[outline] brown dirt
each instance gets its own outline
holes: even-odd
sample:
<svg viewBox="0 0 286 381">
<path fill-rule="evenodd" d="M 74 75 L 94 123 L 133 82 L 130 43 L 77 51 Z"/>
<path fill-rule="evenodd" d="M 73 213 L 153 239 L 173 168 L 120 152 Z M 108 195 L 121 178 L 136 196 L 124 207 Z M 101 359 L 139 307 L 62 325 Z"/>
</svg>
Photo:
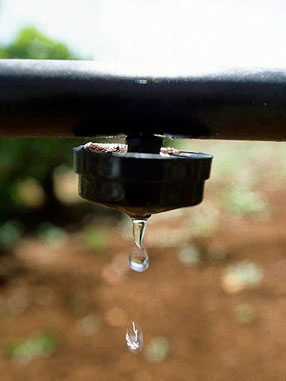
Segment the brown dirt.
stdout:
<svg viewBox="0 0 286 381">
<path fill-rule="evenodd" d="M 286 231 L 285 226 L 286 216 L 285 189 L 267 194 L 272 206 L 273 216 L 271 220 L 264 221 L 253 218 L 241 218 L 226 216 L 218 231 L 206 239 L 197 239 L 196 243 L 206 253 L 210 247 L 218 247 L 227 254 L 223 261 L 213 262 L 206 256 L 199 264 L 185 268 L 177 259 L 178 248 L 149 248 L 151 264 L 147 273 L 137 274 L 127 269 L 127 255 L 132 246 L 131 242 L 123 238 L 119 227 L 112 230 L 112 247 L 96 254 L 83 250 L 78 237 L 73 234 L 62 247 L 49 247 L 36 240 L 26 239 L 17 248 L 13 257 L 2 257 L 0 278 L 2 285 L 0 291 L 1 312 L 13 305 L 12 312 L 1 314 L 0 335 L 1 347 L 10 339 L 27 337 L 33 333 L 47 330 L 57 332 L 59 343 L 54 355 L 34 359 L 26 364 L 20 364 L 2 355 L 0 359 L 1 380 L 29 381 L 72 380 L 83 381 L 102 380 L 107 381 L 190 380 L 241 381 L 286 380 L 286 326 L 284 322 L 286 311 Z M 145 349 L 153 336 L 165 336 L 170 344 L 170 354 L 159 364 L 151 364 L 146 360 L 145 352 L 135 355 L 128 352 L 124 343 L 125 328 L 129 319 L 136 319 L 143 326 Z M 264 279 L 258 287 L 234 294 L 225 292 L 220 282 L 225 266 L 246 259 L 263 266 Z M 246 303 L 252 305 L 257 315 L 255 321 L 249 324 L 239 324 L 235 316 L 236 307 Z M 97 319 L 100 329 L 84 334 L 81 328 L 83 320 L 87 315 Z"/>
</svg>

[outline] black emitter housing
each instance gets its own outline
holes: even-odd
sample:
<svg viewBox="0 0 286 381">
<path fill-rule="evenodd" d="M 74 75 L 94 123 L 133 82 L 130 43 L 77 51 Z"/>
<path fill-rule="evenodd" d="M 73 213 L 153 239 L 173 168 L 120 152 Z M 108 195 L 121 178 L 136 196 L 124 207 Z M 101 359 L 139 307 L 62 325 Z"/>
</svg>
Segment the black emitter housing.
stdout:
<svg viewBox="0 0 286 381">
<path fill-rule="evenodd" d="M 164 154 L 124 152 L 96 152 L 88 149 L 86 145 L 74 148 L 74 164 L 75 170 L 79 175 L 79 193 L 84 199 L 123 211 L 133 218 L 147 218 L 152 214 L 183 207 L 197 205 L 203 200 L 204 182 L 209 178 L 212 159 L 212 156 L 207 154 L 179 151 L 174 154 Z"/>
</svg>

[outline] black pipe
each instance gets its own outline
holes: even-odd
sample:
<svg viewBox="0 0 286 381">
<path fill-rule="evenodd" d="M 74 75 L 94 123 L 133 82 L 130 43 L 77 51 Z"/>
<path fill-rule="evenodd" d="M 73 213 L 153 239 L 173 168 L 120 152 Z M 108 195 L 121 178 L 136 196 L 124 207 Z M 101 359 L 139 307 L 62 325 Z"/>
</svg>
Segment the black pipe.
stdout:
<svg viewBox="0 0 286 381">
<path fill-rule="evenodd" d="M 8 60 L 0 60 L 0 136 L 92 136 L 157 134 L 193 138 L 272 140 L 286 140 L 286 69 L 230 71 L 200 74 L 194 72 L 180 73 L 175 77 L 160 75 L 153 76 L 140 71 L 136 74 L 104 70 L 95 61 Z"/>
</svg>

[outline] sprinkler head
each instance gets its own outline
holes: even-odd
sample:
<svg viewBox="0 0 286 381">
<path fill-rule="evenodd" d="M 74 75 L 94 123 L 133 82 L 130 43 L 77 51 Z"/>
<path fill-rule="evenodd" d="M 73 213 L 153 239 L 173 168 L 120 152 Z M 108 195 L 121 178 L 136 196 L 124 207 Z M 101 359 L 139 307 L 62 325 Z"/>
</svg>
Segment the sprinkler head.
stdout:
<svg viewBox="0 0 286 381">
<path fill-rule="evenodd" d="M 128 144 L 101 144 L 87 143 L 87 144 L 74 148 L 74 167 L 79 176 L 79 195 L 85 199 L 109 207 L 123 211 L 133 218 L 147 218 L 152 214 L 170 210 L 199 204 L 203 200 L 204 183 L 210 175 L 212 156 L 208 154 L 183 151 L 159 147 L 155 144 L 157 153 L 133 152 L 137 143 L 132 145 L 132 153 L 128 149 Z M 154 144 L 152 150 L 154 151 Z"/>
</svg>

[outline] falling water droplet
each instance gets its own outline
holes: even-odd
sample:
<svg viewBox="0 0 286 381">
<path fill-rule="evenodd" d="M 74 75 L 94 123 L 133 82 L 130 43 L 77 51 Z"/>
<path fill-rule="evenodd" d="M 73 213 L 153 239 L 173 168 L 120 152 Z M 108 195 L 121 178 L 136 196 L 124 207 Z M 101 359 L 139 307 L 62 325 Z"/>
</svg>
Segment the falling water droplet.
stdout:
<svg viewBox="0 0 286 381">
<path fill-rule="evenodd" d="M 133 227 L 133 235 L 136 246 L 132 251 L 129 257 L 129 262 L 130 268 L 134 271 L 138 272 L 142 272 L 148 269 L 149 265 L 149 259 L 148 254 L 146 250 L 143 246 L 142 243 L 144 236 L 146 225 L 147 219 L 143 218 L 139 219 L 134 218 L 132 219 Z"/>
<path fill-rule="evenodd" d="M 149 265 L 149 257 L 147 252 L 145 248 L 142 246 L 141 248 L 135 247 L 137 248 L 134 248 L 129 257 L 129 262 L 130 268 L 134 271 L 138 272 L 142 272 L 148 269 Z"/>
<path fill-rule="evenodd" d="M 135 243 L 138 248 L 140 248 L 142 247 L 142 243 L 146 227 L 146 224 L 147 220 L 145 219 L 132 219 L 133 227 L 133 235 Z"/>
<path fill-rule="evenodd" d="M 138 325 L 133 321 L 131 321 L 128 325 L 125 336 L 127 345 L 129 350 L 133 353 L 137 353 L 141 351 L 142 351 L 143 345 L 143 335 L 142 331 Z"/>
</svg>

